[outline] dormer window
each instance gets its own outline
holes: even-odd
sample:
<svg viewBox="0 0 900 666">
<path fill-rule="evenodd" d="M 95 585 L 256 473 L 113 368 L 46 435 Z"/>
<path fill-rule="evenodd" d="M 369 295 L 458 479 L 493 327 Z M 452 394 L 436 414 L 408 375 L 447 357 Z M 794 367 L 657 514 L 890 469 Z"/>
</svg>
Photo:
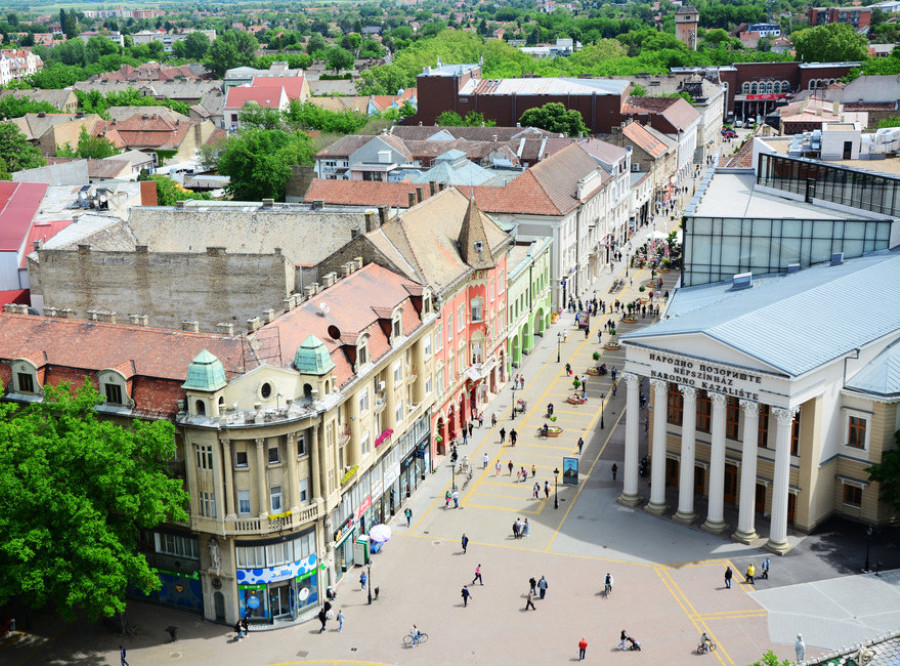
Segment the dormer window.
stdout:
<svg viewBox="0 0 900 666">
<path fill-rule="evenodd" d="M 363 335 L 358 339 L 356 347 L 357 351 L 357 370 L 370 362 L 368 350 L 368 335 Z"/>
<path fill-rule="evenodd" d="M 402 309 L 397 308 L 392 315 L 392 343 L 393 343 L 400 339 L 403 335 L 402 322 Z"/>
<path fill-rule="evenodd" d="M 430 291 L 425 291 L 423 294 L 423 314 L 427 315 L 432 313 L 432 297 Z"/>
<path fill-rule="evenodd" d="M 99 372 L 100 393 L 106 398 L 105 404 L 118 407 L 134 407 L 134 403 L 128 394 L 126 378 L 118 370 L 106 369 Z"/>
<path fill-rule="evenodd" d="M 29 359 L 17 359 L 11 364 L 12 376 L 12 388 L 14 392 L 31 394 L 42 393 L 38 379 L 36 366 Z"/>
</svg>

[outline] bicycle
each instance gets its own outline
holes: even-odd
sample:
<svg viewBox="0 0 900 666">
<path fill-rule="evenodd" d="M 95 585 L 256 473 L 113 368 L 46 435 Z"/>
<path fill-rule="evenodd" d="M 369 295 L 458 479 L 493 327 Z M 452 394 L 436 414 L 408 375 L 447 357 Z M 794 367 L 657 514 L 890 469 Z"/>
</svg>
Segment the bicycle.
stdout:
<svg viewBox="0 0 900 666">
<path fill-rule="evenodd" d="M 611 596 L 612 591 L 613 587 L 611 583 L 606 583 L 605 586 L 604 593 L 606 598 L 610 598 Z"/>
<path fill-rule="evenodd" d="M 698 655 L 699 654 L 704 654 L 708 652 L 712 652 L 716 651 L 717 647 L 716 643 L 711 640 L 703 642 L 699 643 L 696 651 Z"/>
<path fill-rule="evenodd" d="M 422 643 L 427 642 L 428 638 L 428 634 L 424 632 L 419 632 L 419 637 L 417 643 L 412 633 L 408 634 L 403 637 L 403 643 L 404 647 L 412 647 L 418 644 Z"/>
</svg>

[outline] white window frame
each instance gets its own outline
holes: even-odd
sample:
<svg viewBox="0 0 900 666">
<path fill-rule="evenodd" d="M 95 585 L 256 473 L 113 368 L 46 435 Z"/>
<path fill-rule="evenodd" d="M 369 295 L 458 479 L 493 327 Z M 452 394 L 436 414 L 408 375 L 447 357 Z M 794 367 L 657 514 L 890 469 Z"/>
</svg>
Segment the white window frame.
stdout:
<svg viewBox="0 0 900 666">
<path fill-rule="evenodd" d="M 235 450 L 235 468 L 241 469 L 245 469 L 249 467 L 249 453 L 245 450 L 241 451 Z M 244 461 L 243 463 L 238 462 L 238 455 L 242 454 Z"/>
<path fill-rule="evenodd" d="M 43 395 L 43 388 L 38 380 L 37 367 L 28 359 L 24 358 L 20 358 L 13 361 L 11 365 L 13 392 L 37 395 Z M 33 391 L 25 391 L 20 384 L 19 379 L 20 374 L 31 376 L 32 387 Z"/>
<path fill-rule="evenodd" d="M 207 470 L 214 470 L 213 448 L 212 445 L 195 444 L 195 456 L 197 467 L 198 469 Z"/>
<path fill-rule="evenodd" d="M 103 369 L 98 374 L 98 379 L 101 395 L 107 398 L 106 386 L 108 385 L 117 387 L 120 393 L 121 398 L 121 402 L 112 402 L 108 398 L 104 404 L 120 407 L 133 408 L 135 404 L 128 392 L 127 387 L 127 380 L 118 370 L 112 369 Z"/>
<path fill-rule="evenodd" d="M 310 499 L 309 492 L 309 482 L 308 478 L 304 478 L 299 480 L 299 496 L 301 504 L 305 504 L 309 503 Z"/>
<path fill-rule="evenodd" d="M 472 322 L 483 322 L 485 317 L 485 308 L 484 299 L 480 297 L 477 297 L 472 299 L 470 303 L 471 313 Z"/>
<path fill-rule="evenodd" d="M 362 390 L 359 396 L 359 409 L 361 415 L 369 410 L 369 390 L 367 385 Z"/>
<path fill-rule="evenodd" d="M 249 490 L 238 490 L 237 493 L 238 515 L 244 516 L 253 514 L 252 513 L 251 494 Z M 243 509 L 244 502 L 246 505 L 246 510 Z"/>
<path fill-rule="evenodd" d="M 202 516 L 215 519 L 216 517 L 216 502 L 215 493 L 211 492 L 199 492 L 199 512 Z"/>
<path fill-rule="evenodd" d="M 370 441 L 369 432 L 364 432 L 361 437 L 361 454 L 366 456 L 369 452 L 370 448 Z"/>
<path fill-rule="evenodd" d="M 272 486 L 270 489 L 270 508 L 272 513 L 281 513 L 284 509 L 283 495 L 281 486 Z"/>
<path fill-rule="evenodd" d="M 845 408 L 845 412 L 843 416 L 843 442 L 845 447 L 849 450 L 868 453 L 870 449 L 872 424 L 872 414 L 863 411 Z M 851 445 L 849 440 L 850 422 L 851 417 L 859 418 L 864 420 L 866 424 L 864 446 L 860 448 Z"/>
<path fill-rule="evenodd" d="M 457 331 L 460 332 L 464 329 L 465 325 L 465 304 L 460 304 L 457 309 Z"/>
<path fill-rule="evenodd" d="M 308 450 L 306 446 L 305 434 L 296 434 L 296 454 L 298 458 L 304 457 L 308 455 Z"/>
</svg>

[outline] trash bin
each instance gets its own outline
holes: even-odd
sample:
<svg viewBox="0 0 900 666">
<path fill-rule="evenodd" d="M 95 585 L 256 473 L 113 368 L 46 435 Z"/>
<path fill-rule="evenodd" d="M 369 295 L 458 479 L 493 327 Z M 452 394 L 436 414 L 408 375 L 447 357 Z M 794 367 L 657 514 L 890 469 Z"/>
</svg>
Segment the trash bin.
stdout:
<svg viewBox="0 0 900 666">
<path fill-rule="evenodd" d="M 361 565 L 369 563 L 370 559 L 369 535 L 362 535 L 355 541 L 354 556 L 355 563 Z"/>
<path fill-rule="evenodd" d="M 555 324 L 557 323 L 559 319 L 559 315 L 558 314 L 554 312 L 555 313 L 551 313 L 551 324 Z"/>
</svg>

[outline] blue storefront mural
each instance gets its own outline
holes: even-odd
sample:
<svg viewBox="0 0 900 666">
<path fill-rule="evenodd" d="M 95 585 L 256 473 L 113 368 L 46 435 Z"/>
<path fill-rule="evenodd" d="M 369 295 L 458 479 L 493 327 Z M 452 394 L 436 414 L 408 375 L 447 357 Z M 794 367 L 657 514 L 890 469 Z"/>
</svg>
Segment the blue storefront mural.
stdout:
<svg viewBox="0 0 900 666">
<path fill-rule="evenodd" d="M 326 569 L 324 565 L 318 563 L 317 554 L 313 553 L 303 560 L 275 567 L 252 569 L 237 569 L 237 578 L 241 616 L 253 620 L 270 622 L 278 618 L 294 618 L 307 607 L 317 604 L 319 597 L 318 571 Z"/>
</svg>

